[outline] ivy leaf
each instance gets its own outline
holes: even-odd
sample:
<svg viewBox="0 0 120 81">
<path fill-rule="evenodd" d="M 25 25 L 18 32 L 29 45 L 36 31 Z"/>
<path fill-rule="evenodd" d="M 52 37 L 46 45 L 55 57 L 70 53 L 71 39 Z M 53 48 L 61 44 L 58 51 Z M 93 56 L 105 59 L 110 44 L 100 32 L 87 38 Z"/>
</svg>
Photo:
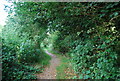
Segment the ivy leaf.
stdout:
<svg viewBox="0 0 120 81">
<path fill-rule="evenodd" d="M 117 12 L 112 13 L 115 15 L 113 16 L 117 16 L 119 13 Z"/>
<path fill-rule="evenodd" d="M 86 74 L 89 74 L 90 72 L 90 70 L 86 71 Z"/>
<path fill-rule="evenodd" d="M 84 78 L 84 79 L 88 79 L 90 76 L 89 75 L 85 75 Z"/>
<path fill-rule="evenodd" d="M 106 16 L 105 15 L 105 14 L 101 14 L 100 17 Z"/>
</svg>

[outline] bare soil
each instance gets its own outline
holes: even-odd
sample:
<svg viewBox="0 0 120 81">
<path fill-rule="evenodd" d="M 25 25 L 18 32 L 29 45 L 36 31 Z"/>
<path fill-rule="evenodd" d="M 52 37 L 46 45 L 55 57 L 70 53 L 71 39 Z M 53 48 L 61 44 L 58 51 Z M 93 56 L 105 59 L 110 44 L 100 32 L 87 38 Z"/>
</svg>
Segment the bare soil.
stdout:
<svg viewBox="0 0 120 81">
<path fill-rule="evenodd" d="M 47 50 L 46 52 L 47 54 L 51 56 L 50 65 L 46 67 L 45 68 L 43 72 L 44 73 L 37 74 L 37 78 L 40 79 L 56 79 L 56 76 L 57 72 L 56 71 L 56 67 L 60 64 L 60 60 L 57 56 L 53 54 L 48 52 Z"/>
</svg>

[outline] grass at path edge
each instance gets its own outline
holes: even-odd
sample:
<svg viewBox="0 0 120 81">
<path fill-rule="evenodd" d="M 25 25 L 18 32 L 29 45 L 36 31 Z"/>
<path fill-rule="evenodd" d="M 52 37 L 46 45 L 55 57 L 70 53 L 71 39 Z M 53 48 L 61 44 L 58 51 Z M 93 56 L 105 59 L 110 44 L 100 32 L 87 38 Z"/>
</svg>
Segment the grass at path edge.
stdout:
<svg viewBox="0 0 120 81">
<path fill-rule="evenodd" d="M 76 76 L 76 75 L 73 70 L 73 68 L 71 64 L 71 59 L 70 61 L 69 57 L 65 56 L 64 55 L 59 53 L 60 52 L 55 51 L 57 52 L 50 50 L 48 51 L 53 54 L 55 54 L 59 59 L 60 57 L 60 65 L 56 67 L 58 68 L 56 68 L 57 72 L 56 79 L 74 79 L 72 78 Z"/>
</svg>

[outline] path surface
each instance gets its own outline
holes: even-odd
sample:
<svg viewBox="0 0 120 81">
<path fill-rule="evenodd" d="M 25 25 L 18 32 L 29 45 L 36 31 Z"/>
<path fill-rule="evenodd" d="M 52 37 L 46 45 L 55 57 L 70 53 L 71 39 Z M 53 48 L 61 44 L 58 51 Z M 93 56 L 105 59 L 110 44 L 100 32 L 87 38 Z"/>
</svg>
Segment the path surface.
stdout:
<svg viewBox="0 0 120 81">
<path fill-rule="evenodd" d="M 47 51 L 46 52 L 47 54 L 51 56 L 50 65 L 44 69 L 46 70 L 43 71 L 43 73 L 37 74 L 37 78 L 40 79 L 56 79 L 56 73 L 57 75 L 56 68 L 60 63 L 60 60 L 56 55 L 52 54 Z"/>
</svg>

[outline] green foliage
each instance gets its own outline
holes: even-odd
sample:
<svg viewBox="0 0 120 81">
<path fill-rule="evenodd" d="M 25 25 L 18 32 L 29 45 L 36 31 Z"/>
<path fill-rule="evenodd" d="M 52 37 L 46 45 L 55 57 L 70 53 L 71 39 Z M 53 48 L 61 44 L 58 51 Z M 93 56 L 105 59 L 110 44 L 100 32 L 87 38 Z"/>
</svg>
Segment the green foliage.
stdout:
<svg viewBox="0 0 120 81">
<path fill-rule="evenodd" d="M 66 75 L 65 71 L 68 67 L 68 64 L 69 60 L 65 57 L 59 56 L 61 60 L 61 61 L 60 65 L 56 68 L 57 72 L 57 77 L 56 75 L 57 79 L 66 79 Z"/>
<path fill-rule="evenodd" d="M 26 62 L 21 62 L 23 63 L 19 62 L 20 60 L 19 61 L 17 52 L 18 51 L 16 47 L 12 43 L 8 44 L 5 43 L 5 39 L 4 41 L 3 39 L 2 44 L 3 42 L 2 47 L 2 66 L 3 70 L 2 68 L 3 73 L 2 74 L 2 79 L 6 81 L 9 80 L 10 81 L 14 81 L 12 80 L 16 81 L 22 79 L 34 79 L 37 77 L 33 76 L 33 73 L 37 71 L 38 70 L 34 68 L 29 66 Z"/>
<path fill-rule="evenodd" d="M 43 51 L 42 52 L 41 44 L 45 44 L 42 46 L 47 46 L 64 54 L 68 54 L 73 61 L 74 63 L 74 69 L 78 75 L 73 78 L 76 79 L 74 78 L 83 79 L 116 79 L 120 78 L 119 66 L 120 66 L 119 60 L 120 46 L 120 28 L 119 21 L 120 13 L 119 2 L 115 3 L 92 3 L 94 2 L 88 3 L 45 3 L 25 2 L 14 2 L 14 3 L 9 12 L 8 21 L 3 32 L 3 38 L 2 36 L 3 42 L 3 66 L 6 67 L 3 71 L 3 78 L 4 80 L 6 75 L 7 79 L 5 80 L 12 79 L 14 75 L 16 76 L 15 81 L 18 78 L 32 78 L 32 75 L 31 77 L 22 75 L 21 68 L 17 69 L 17 73 L 15 74 L 15 69 L 12 69 L 13 72 L 12 75 L 9 75 L 10 69 L 14 65 L 16 66 L 12 68 L 17 68 L 18 64 L 21 67 L 25 66 L 26 63 L 30 64 L 33 63 L 39 62 L 38 58 L 39 60 L 40 58 L 40 63 L 46 64 L 47 62 L 43 61 L 42 62 L 43 58 L 50 59 L 49 57 L 45 55 Z M 24 69 L 25 73 L 29 70 Z M 51 35 L 47 35 L 48 32 Z"/>
<path fill-rule="evenodd" d="M 8 11 L 10 12 L 8 18 L 7 24 L 4 27 L 2 31 L 2 60 L 3 72 L 2 79 L 5 81 L 21 81 L 24 79 L 36 79 L 35 73 L 41 71 L 41 68 L 34 68 L 33 65 L 37 63 L 41 64 L 39 66 L 43 67 L 43 66 L 48 64 L 50 59 L 50 56 L 46 55 L 43 51 L 40 45 L 42 41 L 46 35 L 45 32 L 46 32 L 45 28 L 41 26 L 41 28 L 38 26 L 40 26 L 39 23 L 35 22 L 37 23 L 32 22 L 34 21 L 34 17 L 33 17 L 35 13 L 32 13 L 25 16 L 24 15 L 30 11 L 27 12 L 28 7 L 28 5 L 32 5 L 31 6 L 33 5 L 29 3 L 25 3 L 24 7 L 20 7 L 20 5 L 23 3 L 15 3 L 13 4 L 17 6 L 14 6 L 14 9 L 12 9 L 13 7 L 10 9 L 14 11 Z M 24 10 L 25 8 L 26 10 Z M 25 12 L 23 11 L 27 11 Z"/>
<path fill-rule="evenodd" d="M 106 38 L 101 37 L 99 38 L 102 40 L 98 41 L 102 43 L 100 44 L 101 43 L 95 44 L 94 44 L 93 40 L 95 41 L 96 38 L 95 37 L 91 40 L 86 39 L 86 41 L 80 41 L 79 45 L 75 48 L 74 52 L 72 53 L 71 54 L 73 58 L 73 60 L 75 63 L 75 69 L 76 73 L 78 73 L 80 77 L 78 78 L 81 79 L 89 79 L 87 78 L 96 79 L 117 79 L 119 75 L 119 71 L 118 66 L 116 61 L 118 56 L 116 52 L 113 50 L 112 45 L 114 45 L 114 43 L 109 43 L 109 39 L 107 39 L 107 37 L 103 36 Z M 115 42 L 111 40 L 110 42 Z"/>
<path fill-rule="evenodd" d="M 54 49 L 60 52 L 69 54 L 71 58 L 74 62 L 74 69 L 78 75 L 79 77 L 76 76 L 76 78 L 81 79 L 117 79 L 120 77 L 119 68 L 119 64 L 118 60 L 119 56 L 118 49 L 119 51 L 119 44 L 118 46 L 120 34 L 119 33 L 119 23 L 118 25 L 119 20 L 119 16 L 120 12 L 119 13 L 120 8 L 118 7 L 119 3 L 47 3 L 45 4 L 44 4 L 47 11 L 51 16 L 49 16 L 51 21 L 50 22 L 48 25 L 49 25 L 49 29 L 54 31 L 58 31 L 61 32 L 57 35 L 56 39 L 52 39 L 53 41 L 55 40 L 54 44 L 53 45 Z M 51 6 L 49 5 L 52 4 Z"/>
</svg>

